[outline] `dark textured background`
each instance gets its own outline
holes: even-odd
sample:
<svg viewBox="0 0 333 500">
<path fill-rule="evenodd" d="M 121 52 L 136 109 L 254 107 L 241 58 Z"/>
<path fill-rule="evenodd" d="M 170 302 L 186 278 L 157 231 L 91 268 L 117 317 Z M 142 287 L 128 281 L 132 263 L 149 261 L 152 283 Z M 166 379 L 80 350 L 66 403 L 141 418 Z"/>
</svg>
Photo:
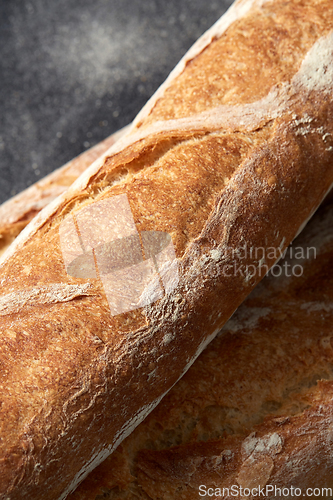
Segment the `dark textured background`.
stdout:
<svg viewBox="0 0 333 500">
<path fill-rule="evenodd" d="M 131 121 L 152 94 L 164 80 L 181 57 L 197 38 L 219 18 L 230 4 L 230 0 L 0 0 L 0 82 L 0 203 L 18 192 Z"/>
</svg>

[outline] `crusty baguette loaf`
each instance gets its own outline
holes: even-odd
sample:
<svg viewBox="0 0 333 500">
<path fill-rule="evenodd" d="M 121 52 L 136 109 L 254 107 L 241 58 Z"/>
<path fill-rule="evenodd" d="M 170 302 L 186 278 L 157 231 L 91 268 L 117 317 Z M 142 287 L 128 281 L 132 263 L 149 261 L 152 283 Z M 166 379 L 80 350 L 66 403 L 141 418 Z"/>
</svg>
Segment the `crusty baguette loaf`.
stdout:
<svg viewBox="0 0 333 500">
<path fill-rule="evenodd" d="M 128 135 L 113 147 L 105 158 L 97 162 L 62 196 L 34 219 L 7 252 L 1 268 L 2 391 L 1 478 L 0 491 L 3 498 L 63 498 L 137 425 L 186 370 L 260 278 L 260 262 L 252 255 L 242 260 L 235 250 L 242 246 L 284 249 L 315 209 L 333 182 L 332 157 L 332 20 L 329 2 L 277 2 L 238 2 L 190 52 L 150 104 L 143 111 Z M 110 273 L 100 248 L 104 235 L 115 228 L 104 220 L 98 235 L 88 213 L 107 207 L 112 211 L 117 201 L 124 207 L 126 231 L 134 225 L 140 234 L 161 231 L 171 234 L 176 259 L 158 269 L 167 293 L 157 301 L 159 281 L 150 282 L 136 304 L 144 307 L 125 312 L 114 300 L 115 294 L 107 287 Z M 93 246 L 80 256 L 79 247 L 72 244 L 75 237 L 86 245 L 85 235 L 92 231 Z M 254 266 L 243 273 L 229 274 L 235 264 Z M 176 95 L 176 120 L 170 112 Z M 87 273 L 76 265 L 81 257 Z M 277 259 L 272 257 L 265 262 L 269 268 Z M 101 263 L 94 275 L 93 266 L 96 261 Z M 255 80 L 261 72 L 261 86 Z M 154 255 L 143 264 L 150 265 Z M 238 95 L 231 92 L 236 84 Z"/>
<path fill-rule="evenodd" d="M 291 488 L 320 488 L 319 498 L 331 499 L 333 494 L 322 492 L 322 488 L 333 488 L 332 428 L 333 408 L 333 204 L 321 208 L 289 249 L 275 276 L 267 276 L 249 296 L 184 376 L 162 401 L 105 462 L 95 469 L 69 498 L 69 500 L 99 500 L 103 498 L 114 500 L 163 500 L 213 498 L 227 498 L 227 489 L 220 497 L 218 489 L 235 487 L 234 493 L 243 488 L 271 485 L 289 489 L 290 494 L 276 495 L 270 490 L 259 498 L 292 498 Z M 200 484 L 206 487 L 199 492 Z"/>
<path fill-rule="evenodd" d="M 66 190 L 94 161 L 108 150 L 126 131 L 127 127 L 125 127 L 84 152 L 44 178 L 18 194 L 0 206 L 0 255 L 2 255 L 12 242 L 29 222 L 49 203 Z"/>
<path fill-rule="evenodd" d="M 149 461 L 148 468 L 154 467 L 151 475 L 144 474 L 143 489 L 138 479 L 138 465 L 146 469 L 144 449 L 162 450 L 174 445 L 192 443 L 181 449 L 180 460 L 191 461 L 190 449 L 196 450 L 195 443 L 219 438 L 235 434 L 241 438 L 261 431 L 257 423 L 266 419 L 288 419 L 295 414 L 301 412 L 304 404 L 308 409 L 316 405 L 322 389 L 326 390 L 325 419 L 331 410 L 330 397 L 331 364 L 333 370 L 333 349 L 327 357 L 327 340 L 333 332 L 330 298 L 332 290 L 331 267 L 333 263 L 332 232 L 333 220 L 332 190 L 324 205 L 332 203 L 330 208 L 320 210 L 302 235 L 286 253 L 290 255 L 303 249 L 317 260 L 313 262 L 302 263 L 303 272 L 301 281 L 289 272 L 289 277 L 268 277 L 249 297 L 180 381 L 160 404 L 117 450 L 90 474 L 68 500 L 93 500 L 101 498 L 123 499 L 140 498 L 154 498 L 163 485 L 165 477 L 158 477 L 156 486 L 156 466 Z M 298 473 L 297 481 L 304 488 L 327 483 L 329 465 L 324 446 L 316 451 L 317 467 L 314 478 L 308 476 L 308 461 L 315 459 L 312 453 L 308 454 L 307 461 Z M 294 335 L 293 350 L 289 347 L 278 391 L 271 387 L 275 380 L 263 376 L 264 370 L 271 370 L 272 349 L 279 350 L 289 336 L 292 331 Z M 298 325 L 306 323 L 307 350 L 313 344 L 319 349 L 311 363 L 303 363 L 303 370 L 300 374 L 299 362 L 304 360 L 298 346 L 304 342 L 305 333 Z M 309 417 L 313 412 L 303 413 L 301 418 L 295 419 L 289 438 L 293 439 L 309 422 Z M 67 165 L 76 165 L 76 169 L 84 171 L 87 156 L 95 147 L 76 158 Z M 30 203 L 27 190 L 5 204 L 16 205 L 18 199 L 27 199 L 28 205 L 36 203 L 34 198 Z M 257 326 L 261 315 L 270 322 L 270 331 L 262 330 Z M 274 474 L 283 486 L 288 488 L 283 467 Z M 250 359 L 260 357 L 261 371 L 248 368 Z M 44 200 L 44 189 L 48 190 L 48 184 L 42 180 L 38 185 L 39 199 Z M 218 487 L 231 489 L 222 469 Z M 170 456 L 179 469 L 179 451 L 170 449 Z M 298 298 L 299 285 L 302 287 L 302 295 L 311 293 L 311 303 Z M 178 481 L 182 488 L 187 479 L 180 472 Z M 53 174 L 56 183 L 60 184 L 60 168 Z M 314 387 L 319 376 L 319 370 L 326 381 Z M 205 471 L 204 478 L 214 473 L 214 462 L 212 467 Z M 200 445 L 203 452 L 209 452 L 211 444 Z M 115 140 L 123 134 L 121 130 L 107 140 Z M 271 399 L 271 392 L 278 393 L 278 401 Z M 318 430 L 322 436 L 325 431 L 323 423 Z M 157 457 L 157 467 L 166 454 Z M 293 314 L 288 319 L 288 329 L 284 321 L 290 314 L 291 309 Z M 323 266 L 327 274 L 324 281 L 322 275 Z M 297 389 L 291 390 L 288 385 L 292 382 Z M 243 385 L 244 375 L 247 379 L 245 391 Z M 167 482 L 175 482 L 171 474 Z M 237 402 L 231 408 L 230 399 Z M 308 322 L 309 313 L 315 316 Z M 247 343 L 250 330 L 252 340 Z M 192 462 L 197 460 L 193 452 Z M 237 419 L 233 418 L 236 408 Z M 265 306 L 268 295 L 270 300 Z M 309 248 L 315 248 L 315 254 Z M 210 387 L 211 377 L 214 381 Z"/>
<path fill-rule="evenodd" d="M 333 371 L 332 327 L 333 255 L 333 199 L 328 199 L 287 253 L 287 258 L 281 264 L 282 276 L 269 276 L 254 290 L 181 380 L 152 412 L 123 443 L 120 447 L 86 478 L 68 500 L 126 499 L 179 498 L 179 490 L 190 489 L 190 499 L 198 497 L 199 485 L 188 484 L 186 470 L 182 471 L 184 462 L 200 468 L 197 474 L 200 483 L 204 482 L 206 490 L 211 487 L 206 478 L 218 473 L 220 478 L 213 488 L 247 487 L 253 480 L 252 475 L 241 483 L 229 476 L 222 458 L 239 454 L 239 447 L 245 448 L 249 440 L 258 445 L 257 436 L 264 433 L 267 422 L 275 425 L 277 431 L 291 422 L 288 439 L 292 444 L 292 455 L 299 455 L 302 465 L 295 473 L 297 484 L 303 488 L 332 487 L 329 477 L 331 459 L 325 448 L 325 437 L 329 438 L 326 422 L 330 423 Z M 212 455 L 218 446 L 222 446 L 221 460 L 211 460 L 203 473 L 198 455 Z M 290 489 L 291 483 L 283 466 L 275 471 L 276 486 Z M 308 429 L 313 422 L 318 400 L 325 402 L 320 425 L 316 425 L 314 436 Z M 317 446 L 305 447 L 306 454 L 299 449 L 302 442 L 298 436 L 303 433 L 317 440 Z M 302 265 L 302 276 L 293 276 L 290 256 L 301 254 L 311 259 L 294 259 L 294 265 Z M 235 467 L 234 478 L 243 470 L 248 455 L 244 454 Z M 271 377 L 275 365 L 271 362 L 278 352 L 278 376 Z M 168 461 L 167 478 L 157 470 Z M 309 477 L 310 461 L 318 463 L 313 473 Z M 283 465 L 286 455 L 286 446 L 279 453 Z M 147 449 L 158 451 L 153 456 Z M 174 465 L 170 473 L 169 466 L 170 460 Z M 173 475 L 176 466 L 177 478 Z M 228 442 L 228 453 L 224 448 Z"/>
</svg>

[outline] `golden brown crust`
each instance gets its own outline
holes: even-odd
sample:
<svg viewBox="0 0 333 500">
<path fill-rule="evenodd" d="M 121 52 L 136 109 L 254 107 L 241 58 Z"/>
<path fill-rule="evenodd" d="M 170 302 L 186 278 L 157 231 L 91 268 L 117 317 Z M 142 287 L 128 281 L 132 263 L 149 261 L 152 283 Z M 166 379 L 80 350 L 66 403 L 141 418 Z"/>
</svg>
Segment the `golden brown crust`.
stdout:
<svg viewBox="0 0 333 500">
<path fill-rule="evenodd" d="M 0 444 L 0 493 L 15 498 L 62 498 L 145 417 L 186 370 L 260 279 L 259 272 L 225 276 L 224 267 L 236 264 L 260 266 L 259 259 L 231 255 L 229 250 L 244 246 L 285 248 L 323 198 L 333 181 L 331 139 L 333 135 L 332 66 L 332 20 L 326 14 L 325 23 L 312 25 L 313 39 L 298 55 L 284 83 L 259 102 L 211 111 L 210 99 L 202 115 L 163 123 L 157 121 L 142 130 L 135 125 L 129 134 L 111 149 L 104 160 L 96 163 L 61 197 L 36 218 L 18 239 L 1 266 L 2 298 L 8 313 L 0 316 L 1 340 L 2 440 Z M 59 232 L 61 221 L 77 220 L 95 203 L 110 200 L 117 195 L 126 195 L 136 225 L 140 231 L 162 231 L 170 233 L 175 248 L 178 283 L 161 298 L 141 308 L 113 316 L 101 280 L 93 277 L 83 280 L 66 273 Z M 328 2 L 315 3 L 317 13 L 330 12 Z M 14 296 L 17 313 L 8 311 L 8 303 Z M 181 90 L 182 82 L 176 78 L 168 87 Z M 284 51 L 271 64 L 283 66 Z M 266 3 L 273 8 L 288 4 L 278 0 Z M 227 75 L 227 69 L 216 66 L 217 75 Z M 291 41 L 298 35 L 292 32 L 285 35 Z M 272 257 L 265 261 L 269 267 L 277 260 Z M 190 76 L 193 68 L 189 64 L 185 70 Z M 244 1 L 239 4 L 252 6 L 252 2 Z M 41 288 L 42 300 L 35 288 Z M 245 123 L 241 112 L 248 114 Z"/>
<path fill-rule="evenodd" d="M 138 127 L 146 126 L 153 121 L 186 117 L 222 105 L 235 105 L 251 103 L 264 98 L 273 88 L 277 88 L 290 80 L 291 76 L 299 69 L 302 59 L 317 39 L 331 31 L 331 23 L 327 18 L 327 2 L 323 0 L 295 0 L 289 3 L 265 1 L 260 4 L 255 2 L 252 9 L 245 15 L 234 22 L 225 33 L 215 39 L 198 55 L 186 62 L 187 68 L 176 79 L 173 85 L 166 89 L 163 94 L 152 107 L 148 105 L 147 116 L 142 116 Z"/>
<path fill-rule="evenodd" d="M 218 337 L 214 339 L 184 376 L 145 420 L 101 466 L 94 470 L 69 498 L 73 500 L 92 500 L 106 498 L 114 500 L 135 499 L 154 500 L 199 499 L 199 485 L 211 488 L 253 488 L 267 484 L 282 488 L 320 488 L 333 486 L 331 482 L 333 463 L 331 452 L 332 431 L 333 349 L 332 323 L 333 279 L 332 267 L 333 259 L 333 204 L 319 211 L 287 253 L 280 277 L 269 276 L 252 292 L 225 326 Z M 218 489 L 212 498 L 227 498 L 227 493 L 220 495 Z M 300 270 L 293 267 L 302 264 L 303 276 L 295 276 Z"/>
</svg>

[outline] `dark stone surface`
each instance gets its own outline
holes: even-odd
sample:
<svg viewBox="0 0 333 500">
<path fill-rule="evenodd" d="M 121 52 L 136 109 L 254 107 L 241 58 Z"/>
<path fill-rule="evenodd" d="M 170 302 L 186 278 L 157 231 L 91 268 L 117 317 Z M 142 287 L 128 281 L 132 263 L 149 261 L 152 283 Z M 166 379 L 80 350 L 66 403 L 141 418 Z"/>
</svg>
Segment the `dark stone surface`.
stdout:
<svg viewBox="0 0 333 500">
<path fill-rule="evenodd" d="M 0 202 L 19 192 L 45 175 L 131 121 L 147 100 L 163 81 L 181 57 L 197 38 L 219 18 L 230 4 L 230 0 L 3 0 L 0 3 L 0 48 L 1 52 L 0 67 L 0 177 L 1 181 Z"/>
</svg>

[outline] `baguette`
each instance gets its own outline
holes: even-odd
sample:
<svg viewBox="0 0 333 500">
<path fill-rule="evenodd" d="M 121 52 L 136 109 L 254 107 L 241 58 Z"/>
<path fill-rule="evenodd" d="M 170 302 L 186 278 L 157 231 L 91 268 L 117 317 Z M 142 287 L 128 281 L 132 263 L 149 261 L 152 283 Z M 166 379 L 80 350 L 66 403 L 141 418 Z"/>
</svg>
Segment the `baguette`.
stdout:
<svg viewBox="0 0 333 500">
<path fill-rule="evenodd" d="M 179 497 L 179 491 L 190 490 L 190 499 L 199 498 L 199 483 L 205 483 L 202 493 L 210 487 L 230 490 L 233 483 L 239 488 L 237 477 L 246 467 L 247 455 L 243 454 L 231 479 L 225 463 L 215 459 L 202 471 L 200 462 L 203 455 L 211 455 L 218 446 L 222 449 L 222 458 L 239 456 L 249 441 L 258 444 L 258 435 L 264 434 L 268 423 L 275 426 L 278 434 L 289 425 L 287 442 L 292 442 L 292 456 L 299 455 L 302 462 L 291 483 L 284 468 L 280 465 L 275 472 L 274 480 L 276 487 L 291 488 L 296 483 L 302 488 L 333 488 L 333 483 L 329 481 L 331 461 L 325 447 L 329 432 L 327 424 L 331 410 L 333 352 L 328 341 L 333 333 L 332 320 L 333 208 L 333 200 L 330 196 L 289 250 L 285 261 L 289 266 L 289 275 L 267 276 L 250 295 L 189 370 L 163 400 L 110 457 L 88 475 L 68 500 L 97 500 L 101 498 L 119 500 L 138 498 L 147 499 Z M 300 448 L 299 434 L 309 435 L 319 400 L 323 403 L 319 425 L 317 420 L 313 437 L 318 442 L 314 449 L 306 448 L 307 455 Z M 302 260 L 302 277 L 296 277 L 290 273 L 292 267 L 290 255 L 301 250 L 305 256 L 310 249 L 312 259 Z M 196 470 L 197 484 L 189 483 L 182 466 L 191 463 Z M 278 352 L 283 370 L 278 367 L 279 380 L 272 376 L 272 360 Z M 287 462 L 285 446 L 279 453 L 281 463 Z M 309 477 L 310 461 L 318 462 L 313 474 Z M 217 472 L 221 478 L 212 485 L 208 481 Z M 241 483 L 244 489 L 254 480 L 252 476 Z M 167 463 L 167 474 L 158 472 Z M 74 161 L 86 158 L 84 153 Z M 251 368 L 251 359 L 256 369 Z M 305 351 L 311 351 L 311 358 Z M 228 442 L 228 450 L 223 449 Z M 174 464 L 170 472 L 170 462 Z"/>
<path fill-rule="evenodd" d="M 157 472 L 162 460 L 172 461 L 180 469 L 183 462 L 197 464 L 196 453 L 200 445 L 201 455 L 223 444 L 230 434 L 238 437 L 232 443 L 246 448 L 246 442 L 263 432 L 263 422 L 288 423 L 294 417 L 288 439 L 297 442 L 291 454 L 303 454 L 296 437 L 312 422 L 316 404 L 325 393 L 325 405 L 320 427 L 316 426 L 318 445 L 315 453 L 311 450 L 297 474 L 297 481 L 303 488 L 332 488 L 329 478 L 330 459 L 321 441 L 327 434 L 325 422 L 331 409 L 333 351 L 327 348 L 327 339 L 331 338 L 333 317 L 330 299 L 332 290 L 333 238 L 333 200 L 331 191 L 321 208 L 287 254 L 291 254 L 294 248 L 302 248 L 305 255 L 310 248 L 315 249 L 314 260 L 302 264 L 302 280 L 294 276 L 267 277 L 250 295 L 189 370 L 163 400 L 110 457 L 88 475 L 68 500 L 128 499 L 133 498 L 153 499 L 165 484 L 175 484 L 173 469 L 166 479 Z M 266 375 L 271 372 L 272 352 L 279 352 L 284 344 L 288 344 L 288 352 L 282 355 L 283 370 L 278 390 L 272 385 L 277 382 Z M 176 480 L 177 492 L 162 493 L 161 498 L 179 496 L 179 489 L 190 489 L 192 498 L 198 497 L 199 487 L 187 484 L 186 475 L 180 471 Z M 220 465 L 218 488 L 231 488 L 230 478 L 224 474 L 223 460 Z M 275 472 L 275 481 L 283 487 L 290 489 L 283 466 Z M 315 353 L 309 362 L 304 362 L 300 371 L 299 362 L 305 360 L 298 347 L 302 344 Z M 78 170 L 84 170 L 88 150 L 68 164 L 76 162 Z M 315 457 L 317 461 L 315 476 L 308 479 L 309 462 Z M 208 485 L 206 478 L 216 472 L 216 467 L 208 467 L 202 476 L 207 491 Z M 260 359 L 261 370 L 248 368 L 251 359 Z M 39 183 L 40 198 L 44 199 L 43 188 L 48 185 L 44 180 Z M 7 202 L 8 207 L 15 199 L 27 197 L 27 191 Z M 291 349 L 288 340 L 291 331 L 294 337 Z M 228 451 L 239 455 L 239 446 Z M 62 169 L 58 169 L 53 175 L 57 180 Z M 244 375 L 250 391 L 244 390 Z M 244 460 L 240 461 L 238 470 L 242 470 Z M 285 450 L 281 450 L 281 459 L 285 457 Z M 115 133 L 110 140 L 116 139 L 119 133 Z M 298 327 L 305 323 L 305 331 Z M 300 286 L 304 297 L 299 297 Z M 269 331 L 264 327 L 269 320 Z M 327 276 L 323 280 L 323 267 Z M 152 455 L 148 449 L 158 452 Z M 311 294 L 311 303 L 307 300 Z M 212 372 L 214 380 L 211 384 Z"/>
<path fill-rule="evenodd" d="M 333 488 L 332 429 L 333 407 L 333 325 L 333 203 L 320 209 L 290 248 L 275 275 L 266 276 L 238 309 L 221 331 L 164 399 L 132 433 L 121 446 L 86 478 L 68 500 L 99 500 L 103 498 L 111 500 L 162 500 L 241 497 L 240 488 L 264 488 L 260 498 L 292 498 L 291 488 L 319 488 L 321 493 L 317 498 L 333 498 L 332 490 L 325 493 L 322 488 Z M 289 494 L 276 495 L 265 486 L 289 489 Z M 234 484 L 234 495 L 227 494 Z"/>
<path fill-rule="evenodd" d="M 108 150 L 126 131 L 126 127 L 120 130 L 70 161 L 41 180 L 15 196 L 0 206 L 0 257 L 18 235 L 39 212 L 58 196 L 64 192 L 94 161 Z"/>
<path fill-rule="evenodd" d="M 67 192 L 42 211 L 12 244 L 2 261 L 0 310 L 2 375 L 0 465 L 2 498 L 64 499 L 95 466 L 112 452 L 178 380 L 260 279 L 262 262 L 250 255 L 243 259 L 236 252 L 241 246 L 285 249 L 322 200 L 333 182 L 332 155 L 332 16 L 329 2 L 238 2 L 190 51 L 166 82 L 140 114 L 129 132 L 83 174 Z M 113 283 L 103 237 L 132 236 L 135 226 L 150 257 L 142 265 L 147 266 L 159 255 L 159 271 L 135 299 L 129 294 L 137 289 L 117 289 L 121 282 Z M 121 229 L 105 220 L 104 207 L 111 217 L 122 217 L 124 224 Z M 247 272 L 229 276 L 235 264 L 246 266 Z M 130 260 L 127 254 L 114 256 L 120 266 Z M 93 212 L 101 223 L 98 232 L 89 218 Z M 160 238 L 153 249 L 149 245 L 152 232 Z M 275 256 L 266 260 L 267 269 L 277 261 Z M 122 207 L 122 213 L 114 213 L 115 203 Z M 135 248 L 135 238 L 123 244 Z M 261 72 L 261 86 L 254 83 Z M 127 275 L 137 284 L 137 275 Z M 166 291 L 161 298 L 161 281 Z M 80 254 L 80 240 L 84 248 Z"/>
</svg>

